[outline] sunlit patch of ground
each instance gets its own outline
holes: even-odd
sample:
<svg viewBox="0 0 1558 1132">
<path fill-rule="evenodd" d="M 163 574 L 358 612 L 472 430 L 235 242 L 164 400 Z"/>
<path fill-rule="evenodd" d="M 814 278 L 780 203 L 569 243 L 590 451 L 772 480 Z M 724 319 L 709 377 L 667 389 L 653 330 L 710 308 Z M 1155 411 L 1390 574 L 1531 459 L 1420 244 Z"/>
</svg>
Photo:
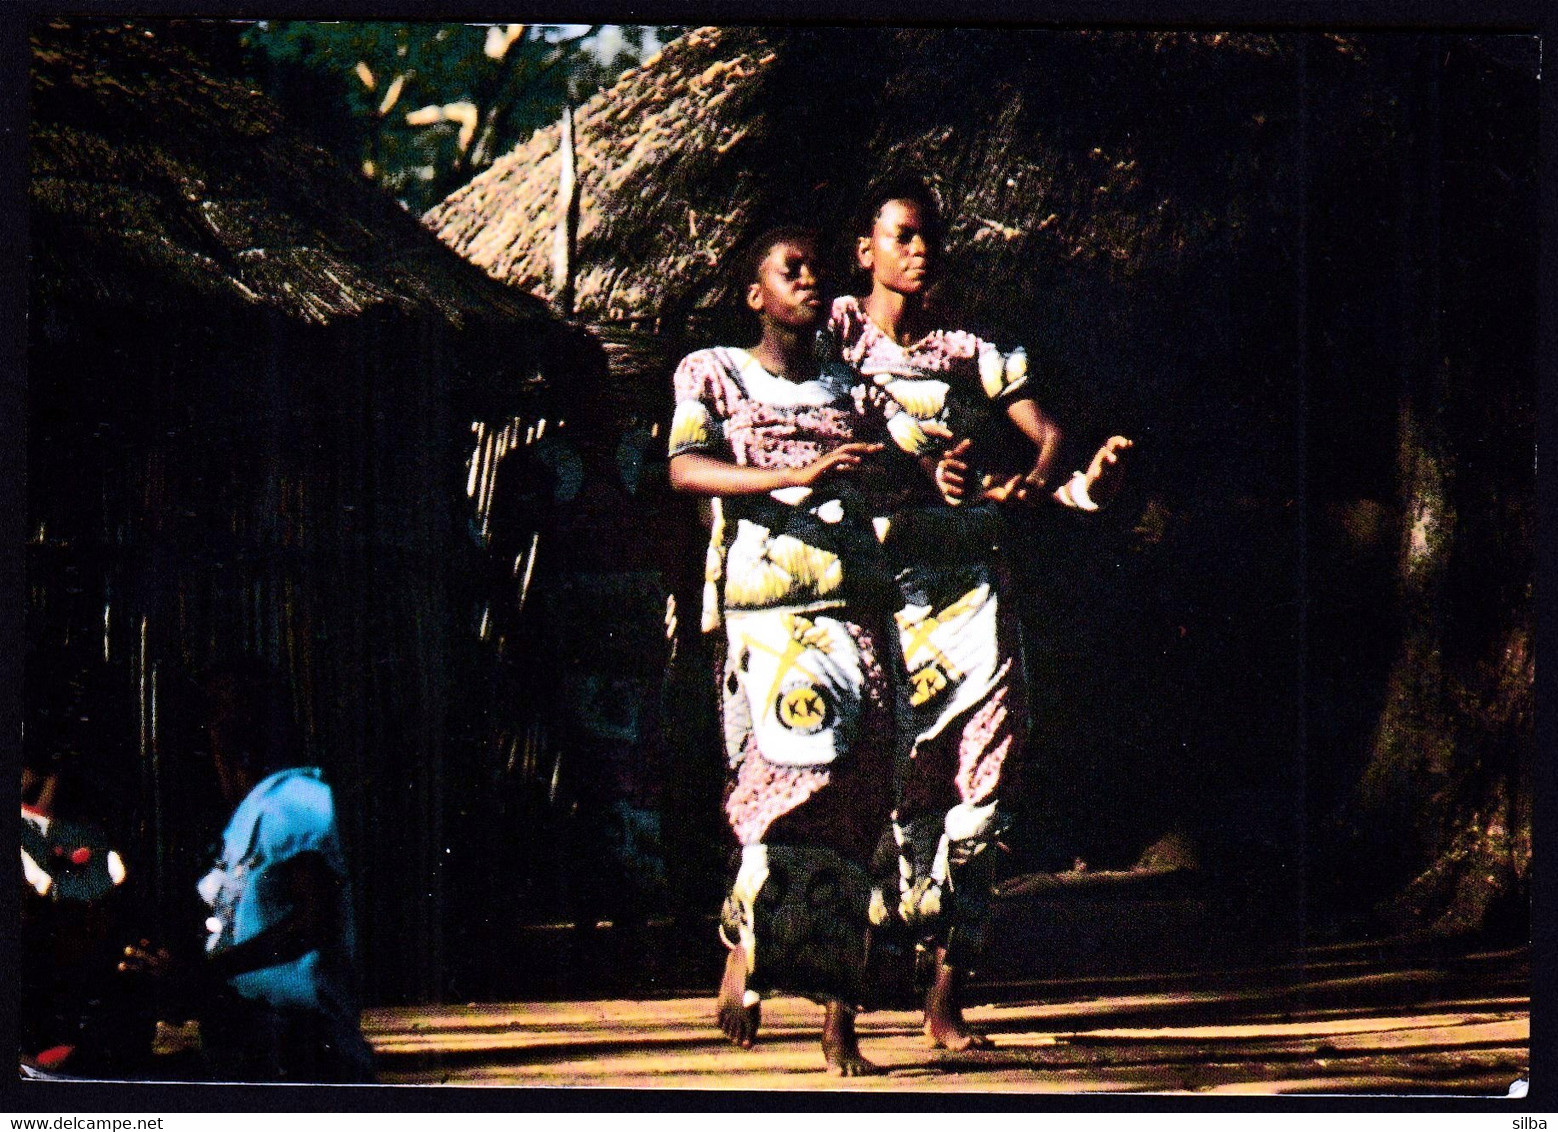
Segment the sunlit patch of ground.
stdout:
<svg viewBox="0 0 1558 1132">
<path fill-rule="evenodd" d="M 386 1083 L 750 1089 L 821 1088 L 1070 1092 L 1290 1092 L 1503 1094 L 1529 1065 L 1529 965 L 1525 951 L 1492 952 L 1429 963 L 1334 951 L 1292 965 L 1243 971 L 1011 984 L 983 989 L 999 1003 L 971 1008 L 969 1018 L 993 1037 L 993 1050 L 959 1055 L 932 1052 L 924 1043 L 915 1011 L 880 1011 L 861 1016 L 863 1053 L 886 1071 L 882 1076 L 844 1081 L 825 1075 L 819 1044 L 822 1009 L 804 999 L 780 996 L 766 1002 L 758 1047 L 745 1051 L 728 1046 L 714 1026 L 712 997 L 498 1004 L 370 1011 L 364 1021 Z"/>
</svg>

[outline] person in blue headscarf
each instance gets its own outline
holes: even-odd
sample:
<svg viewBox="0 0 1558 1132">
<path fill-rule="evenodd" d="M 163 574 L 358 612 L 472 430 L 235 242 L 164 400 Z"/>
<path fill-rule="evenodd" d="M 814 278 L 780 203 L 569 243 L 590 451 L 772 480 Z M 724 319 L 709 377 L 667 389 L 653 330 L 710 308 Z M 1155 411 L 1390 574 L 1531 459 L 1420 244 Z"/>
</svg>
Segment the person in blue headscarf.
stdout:
<svg viewBox="0 0 1558 1132">
<path fill-rule="evenodd" d="M 221 793 L 235 808 L 223 832 L 215 865 L 196 886 L 208 908 L 203 980 L 222 984 L 199 1000 L 197 1010 L 210 1074 L 214 1079 L 354 1083 L 373 1081 L 372 1054 L 360 1031 L 355 974 L 355 935 L 348 876 L 337 824 L 333 793 L 318 768 L 298 765 L 299 750 L 286 686 L 270 666 L 250 660 L 216 669 L 205 680 L 206 732 Z M 164 972 L 168 954 L 129 946 L 120 969 Z"/>
</svg>

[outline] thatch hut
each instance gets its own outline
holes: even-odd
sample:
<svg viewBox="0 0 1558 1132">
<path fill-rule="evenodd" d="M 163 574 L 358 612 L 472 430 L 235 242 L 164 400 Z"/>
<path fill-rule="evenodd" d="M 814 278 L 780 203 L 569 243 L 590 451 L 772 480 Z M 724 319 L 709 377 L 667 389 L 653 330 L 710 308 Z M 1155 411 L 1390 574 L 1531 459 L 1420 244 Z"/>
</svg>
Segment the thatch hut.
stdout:
<svg viewBox="0 0 1558 1132">
<path fill-rule="evenodd" d="M 575 111 L 579 215 L 571 278 L 576 312 L 608 345 L 619 395 L 664 407 L 668 370 L 678 353 L 733 334 L 731 252 L 768 223 L 803 220 L 839 237 L 834 268 L 847 281 L 849 212 L 873 178 L 916 170 L 933 185 L 947 214 L 951 300 L 970 329 L 1026 343 L 1046 374 L 1044 393 L 1084 449 L 1110 430 L 1138 436 L 1136 493 L 1084 534 L 1036 519 L 1026 544 L 1042 726 L 1037 772 L 1029 777 L 1030 864 L 1127 863 L 1162 831 L 1188 832 L 1209 872 L 1233 876 L 1296 934 L 1374 907 L 1392 924 L 1456 929 L 1486 923 L 1501 899 L 1523 892 L 1529 864 L 1530 638 L 1531 359 L 1520 321 L 1534 314 L 1534 275 L 1502 273 L 1534 209 L 1535 54 L 1528 38 L 992 30 L 697 28 Z M 497 279 L 554 300 L 560 128 L 544 129 L 428 213 L 424 221 L 450 246 Z M 1449 462 L 1508 433 L 1522 459 L 1479 462 L 1458 508 L 1425 499 Z M 1491 564 L 1510 603 L 1501 614 L 1447 564 L 1468 554 Z M 1414 777 L 1404 750 L 1424 740 L 1407 718 L 1429 718 L 1439 770 Z M 1413 566 L 1414 515 L 1445 535 L 1428 574 Z M 1518 373 L 1519 392 L 1480 403 L 1470 392 L 1491 371 Z M 1508 521 L 1478 524 L 1491 506 Z"/>
<path fill-rule="evenodd" d="M 662 344 L 721 330 L 731 251 L 769 223 L 800 219 L 843 236 L 862 186 L 892 171 L 922 170 L 941 196 L 950 220 L 949 250 L 971 317 L 1033 332 L 1032 301 L 1061 263 L 1073 276 L 1094 270 L 1111 285 L 1152 278 L 1196 255 L 1212 231 L 1228 242 L 1251 238 L 1243 170 L 1291 140 L 1279 118 L 1290 116 L 1296 45 L 1268 36 L 1004 32 L 911 32 L 865 29 L 803 30 L 705 27 L 691 31 L 577 109 L 575 117 L 579 214 L 572 280 L 578 317 L 609 332 L 646 331 Z M 424 220 L 446 243 L 496 278 L 555 300 L 562 288 L 553 266 L 553 236 L 558 224 L 559 127 L 539 132 L 429 212 Z M 1125 92 L 1174 96 L 1162 119 L 1145 129 Z M 1229 88 L 1256 95 L 1252 105 L 1229 106 Z M 1345 52 L 1328 45 L 1326 59 L 1345 68 Z M 1188 151 L 1179 143 L 1191 134 L 1201 143 Z"/>
<path fill-rule="evenodd" d="M 32 30 L 28 423 L 29 683 L 90 673 L 105 693 L 88 761 L 102 788 L 97 818 L 119 825 L 150 932 L 166 940 L 197 929 L 185 901 L 211 834 L 209 767 L 201 765 L 186 682 L 205 665 L 243 652 L 272 660 L 290 679 L 311 755 L 335 782 L 357 885 L 369 1000 L 429 999 L 445 992 L 444 922 L 465 919 L 486 884 L 450 878 L 468 867 L 469 830 L 489 789 L 466 741 L 486 703 L 472 611 L 483 599 L 481 540 L 468 537 L 467 457 L 487 476 L 494 448 L 522 433 L 549 383 L 583 381 L 600 368 L 598 352 L 530 297 L 492 283 L 429 236 L 391 199 L 291 128 L 268 98 L 181 46 L 179 24 L 50 20 Z"/>
</svg>

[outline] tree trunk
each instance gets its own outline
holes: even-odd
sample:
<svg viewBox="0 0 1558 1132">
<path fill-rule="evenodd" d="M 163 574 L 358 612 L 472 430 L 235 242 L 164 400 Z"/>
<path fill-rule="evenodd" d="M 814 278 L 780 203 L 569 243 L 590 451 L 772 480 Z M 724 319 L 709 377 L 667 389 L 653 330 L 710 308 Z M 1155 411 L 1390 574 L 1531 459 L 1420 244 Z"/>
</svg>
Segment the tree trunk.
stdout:
<svg viewBox="0 0 1558 1132">
<path fill-rule="evenodd" d="M 1401 376 L 1397 474 L 1400 524 L 1396 576 L 1400 637 L 1383 707 L 1350 810 L 1358 864 L 1375 882 L 1383 925 L 1392 930 L 1446 933 L 1525 926 L 1529 874 L 1534 675 L 1532 585 L 1533 423 L 1527 400 L 1500 387 L 1525 385 L 1518 345 L 1507 359 L 1502 333 L 1520 339 L 1519 321 L 1536 313 L 1507 299 L 1525 296 L 1524 283 L 1514 283 L 1497 303 L 1487 297 L 1499 272 L 1511 272 L 1507 245 L 1518 238 L 1517 211 L 1490 208 L 1460 195 L 1456 172 L 1446 169 L 1445 151 L 1464 161 L 1470 146 L 1496 144 L 1461 103 L 1479 89 L 1454 70 L 1444 42 L 1425 37 L 1412 62 L 1404 122 L 1410 138 L 1403 167 L 1400 294 Z M 1517 189 L 1503 204 L 1521 204 Z M 1501 212 L 1492 223 L 1478 213 Z"/>
</svg>

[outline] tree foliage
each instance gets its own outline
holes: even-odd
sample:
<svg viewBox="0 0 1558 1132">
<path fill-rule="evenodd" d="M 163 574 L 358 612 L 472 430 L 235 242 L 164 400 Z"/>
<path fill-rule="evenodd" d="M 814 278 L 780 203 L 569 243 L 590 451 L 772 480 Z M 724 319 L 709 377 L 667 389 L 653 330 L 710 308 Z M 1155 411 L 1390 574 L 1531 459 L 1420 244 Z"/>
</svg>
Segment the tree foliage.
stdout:
<svg viewBox="0 0 1558 1132">
<path fill-rule="evenodd" d="M 656 26 L 267 21 L 247 26 L 240 37 L 248 68 L 258 81 L 325 144 L 382 185 L 412 211 L 423 212 L 542 125 L 555 120 L 565 103 L 586 98 L 658 48 L 672 30 Z"/>
</svg>

